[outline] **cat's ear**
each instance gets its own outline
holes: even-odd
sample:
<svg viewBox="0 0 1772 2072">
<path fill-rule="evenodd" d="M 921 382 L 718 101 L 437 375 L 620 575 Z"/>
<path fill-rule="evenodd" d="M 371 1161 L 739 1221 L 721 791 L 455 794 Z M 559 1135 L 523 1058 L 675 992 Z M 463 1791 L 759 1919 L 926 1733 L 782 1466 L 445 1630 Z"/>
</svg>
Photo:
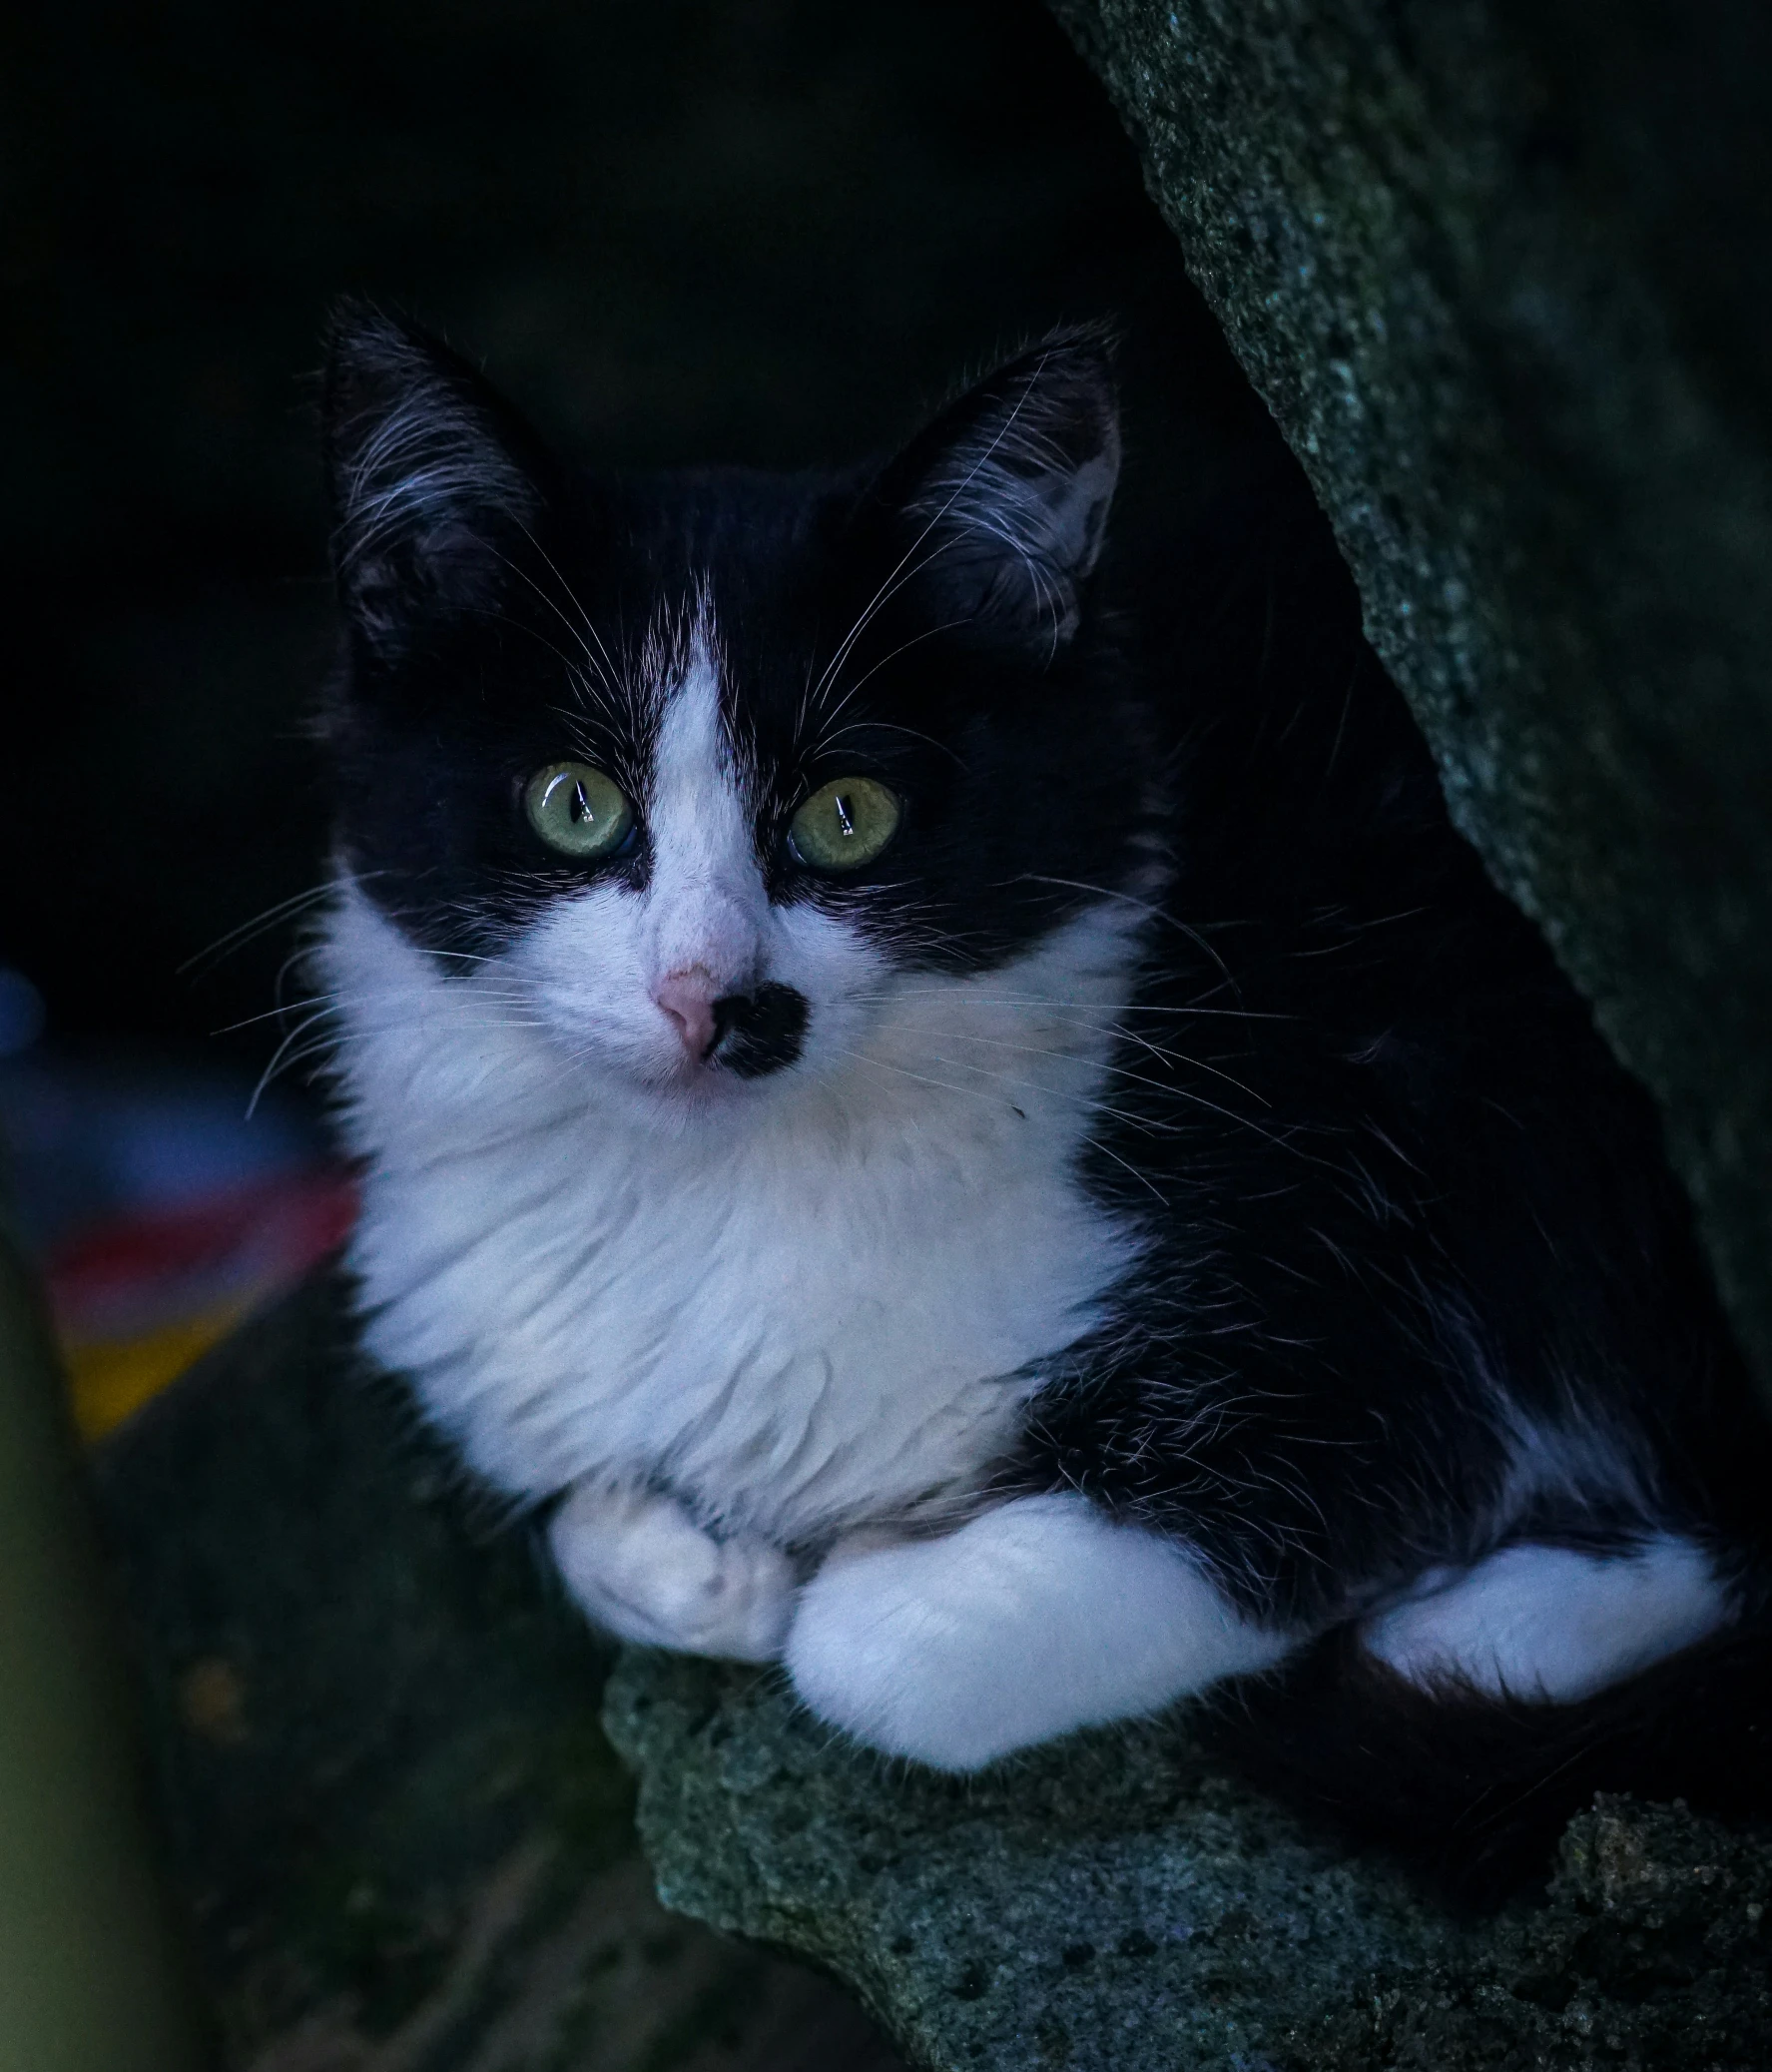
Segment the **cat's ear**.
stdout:
<svg viewBox="0 0 1772 2072">
<path fill-rule="evenodd" d="M 334 314 L 327 340 L 322 408 L 324 446 L 334 521 L 332 563 L 340 602 L 351 625 L 376 651 L 398 651 L 423 625 L 492 607 L 504 587 L 514 552 L 532 534 L 543 507 L 545 459 L 534 436 L 477 370 L 427 335 L 360 303 L 345 303 Z"/>
<path fill-rule="evenodd" d="M 1110 335 L 1090 328 L 1058 334 L 991 374 L 927 428 L 890 469 L 881 488 L 904 515 L 917 583 L 942 622 L 988 642 L 1005 642 L 1037 656 L 1049 656 L 1073 636 L 1081 616 L 1082 588 L 1100 553 L 1120 463 L 1120 440 Z"/>
</svg>

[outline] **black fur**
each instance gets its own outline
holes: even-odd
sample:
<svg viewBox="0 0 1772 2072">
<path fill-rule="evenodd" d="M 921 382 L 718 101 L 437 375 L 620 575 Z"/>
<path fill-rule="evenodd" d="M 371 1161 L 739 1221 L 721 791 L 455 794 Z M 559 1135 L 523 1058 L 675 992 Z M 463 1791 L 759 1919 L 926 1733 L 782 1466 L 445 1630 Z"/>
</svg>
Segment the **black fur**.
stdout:
<svg viewBox="0 0 1772 2072">
<path fill-rule="evenodd" d="M 1772 1810 L 1772 1627 L 1763 1615 L 1574 1705 L 1498 1702 L 1468 1691 L 1426 1694 L 1374 1664 L 1343 1627 L 1275 1679 L 1247 1680 L 1214 1697 L 1199 1714 L 1204 1738 L 1250 1777 L 1279 1791 L 1346 1837 L 1381 1845 L 1425 1874 L 1439 1891 L 1473 1909 L 1489 1908 L 1544 1872 L 1553 1838 L 1599 1792 L 1626 1792 L 1648 1800 L 1683 1799 L 1695 1810 L 1728 1819 L 1762 1822 Z"/>
<path fill-rule="evenodd" d="M 795 988 L 769 981 L 749 995 L 729 997 L 714 1003 L 715 1030 L 714 1052 L 727 1067 L 742 1077 L 760 1077 L 794 1064 L 802 1053 L 810 1004 Z"/>
<path fill-rule="evenodd" d="M 1262 1618 L 1336 1629 L 1425 1572 L 1527 1539 L 1609 1551 L 1668 1530 L 1700 1540 L 1760 1616 L 1769 1449 L 1642 1090 L 1615 1063 L 1541 942 L 1451 827 L 1428 751 L 1361 634 L 1358 603 L 1320 514 L 1288 472 L 1200 507 L 1135 438 L 1120 519 L 1089 488 L 1118 445 L 1109 346 L 1091 332 L 1057 337 L 989 378 L 886 466 L 787 479 L 731 471 L 618 481 L 562 469 L 472 369 L 412 332 L 352 309 L 333 339 L 328 421 L 348 643 L 332 717 L 345 851 L 375 900 L 442 958 L 496 948 L 550 897 L 600 871 L 645 878 L 646 838 L 592 868 L 545 852 L 520 811 L 525 776 L 554 755 L 586 753 L 618 777 L 645 757 L 651 716 L 626 690 L 664 598 L 683 626 L 710 596 L 736 735 L 757 779 L 757 849 L 774 898 L 840 906 L 913 968 L 998 967 L 1097 897 L 1134 898 L 1155 853 L 1173 870 L 1088 1160 L 1088 1183 L 1145 1227 L 1151 1250 L 1105 1327 L 1052 1364 L 1005 1487 L 1069 1487 L 1187 1539 L 1243 1608 Z M 1300 1795 L 1489 1894 L 1536 1862 L 1553 1827 L 1591 1788 L 1677 1790 L 1738 1810 L 1762 1800 L 1768 1657 L 1758 1626 L 1577 1707 L 1430 1700 L 1365 1662 L 1346 1635 L 1220 1715 L 1222 1741 Z M 876 775 L 905 802 L 901 833 L 876 864 L 838 881 L 798 869 L 785 838 L 795 805 L 835 775 Z M 808 1011 L 799 998 L 728 1003 L 717 1053 L 743 1074 L 778 1069 L 799 1054 Z M 1696 1733 L 1693 1707 L 1712 1707 L 1722 1771 Z M 1532 1438 L 1555 1470 L 1521 1494 Z"/>
</svg>

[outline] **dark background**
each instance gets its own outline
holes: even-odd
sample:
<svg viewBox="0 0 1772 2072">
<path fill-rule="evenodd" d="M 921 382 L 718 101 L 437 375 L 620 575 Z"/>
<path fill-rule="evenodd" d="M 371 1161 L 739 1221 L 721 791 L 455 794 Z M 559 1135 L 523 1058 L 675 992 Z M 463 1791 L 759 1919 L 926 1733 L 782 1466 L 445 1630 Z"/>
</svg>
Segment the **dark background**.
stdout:
<svg viewBox="0 0 1772 2072">
<path fill-rule="evenodd" d="M 0 773 L 0 959 L 36 985 L 62 1052 L 205 1055 L 253 1071 L 281 1034 L 268 1014 L 294 937 L 287 923 L 194 974 L 179 969 L 229 932 L 321 879 L 325 808 L 306 718 L 329 651 L 324 528 L 311 409 L 316 342 L 331 299 L 355 291 L 424 319 L 485 364 L 549 433 L 600 461 L 801 463 L 848 458 L 900 435 L 961 376 L 1051 322 L 1112 312 L 1164 337 L 1196 373 L 1202 410 L 1235 417 L 1245 394 L 1142 187 L 1136 161 L 1100 91 L 1035 0 L 650 0 L 645 6 L 498 0 L 249 10 L 210 0 L 118 9 L 78 3 L 13 12 L 4 50 L 4 547 L 9 692 Z"/>
</svg>

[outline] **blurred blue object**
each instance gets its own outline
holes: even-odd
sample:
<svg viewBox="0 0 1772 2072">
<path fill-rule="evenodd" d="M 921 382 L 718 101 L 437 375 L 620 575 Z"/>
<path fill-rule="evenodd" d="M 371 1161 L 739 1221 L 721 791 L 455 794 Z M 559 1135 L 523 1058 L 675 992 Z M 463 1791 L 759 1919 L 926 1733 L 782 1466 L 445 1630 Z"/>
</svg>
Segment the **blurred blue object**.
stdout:
<svg viewBox="0 0 1772 2072">
<path fill-rule="evenodd" d="M 274 1092 L 253 1104 L 253 1082 L 247 1074 L 192 1056 L 67 1053 L 44 1039 L 45 1003 L 26 975 L 0 966 L 0 1169 L 16 1229 L 38 1256 L 81 1230 L 127 1215 L 185 1204 L 319 1162 L 327 1156 L 324 1135 L 312 1110 L 295 1094 Z"/>
<path fill-rule="evenodd" d="M 286 1170 L 311 1165 L 324 1156 L 324 1140 L 313 1119 L 291 1101 L 261 1100 L 249 1120 L 251 1080 L 159 1063 L 61 1058 L 39 1052 L 0 1062 L 0 1138 L 5 1139 L 8 1188 L 16 1221 L 27 1246 L 40 1253 L 82 1228 L 142 1210 L 179 1205 Z"/>
<path fill-rule="evenodd" d="M 11 1057 L 31 1047 L 43 1034 L 46 1018 L 45 1004 L 37 988 L 20 972 L 0 965 L 0 1059 Z"/>
</svg>

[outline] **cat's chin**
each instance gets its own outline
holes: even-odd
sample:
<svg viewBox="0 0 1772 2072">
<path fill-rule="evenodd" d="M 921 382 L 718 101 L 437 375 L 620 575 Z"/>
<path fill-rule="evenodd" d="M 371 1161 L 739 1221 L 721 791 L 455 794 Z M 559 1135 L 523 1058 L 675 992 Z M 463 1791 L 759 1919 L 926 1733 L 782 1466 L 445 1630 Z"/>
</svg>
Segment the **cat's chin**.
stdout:
<svg viewBox="0 0 1772 2072">
<path fill-rule="evenodd" d="M 655 1096 L 671 1109 L 689 1114 L 723 1113 L 757 1097 L 757 1082 L 716 1065 L 696 1065 L 674 1074 L 668 1080 L 654 1084 Z"/>
<path fill-rule="evenodd" d="M 716 1065 L 687 1065 L 644 1072 L 616 1066 L 598 1074 L 603 1093 L 616 1096 L 635 1117 L 671 1134 L 739 1115 L 760 1101 L 764 1082 Z"/>
</svg>

